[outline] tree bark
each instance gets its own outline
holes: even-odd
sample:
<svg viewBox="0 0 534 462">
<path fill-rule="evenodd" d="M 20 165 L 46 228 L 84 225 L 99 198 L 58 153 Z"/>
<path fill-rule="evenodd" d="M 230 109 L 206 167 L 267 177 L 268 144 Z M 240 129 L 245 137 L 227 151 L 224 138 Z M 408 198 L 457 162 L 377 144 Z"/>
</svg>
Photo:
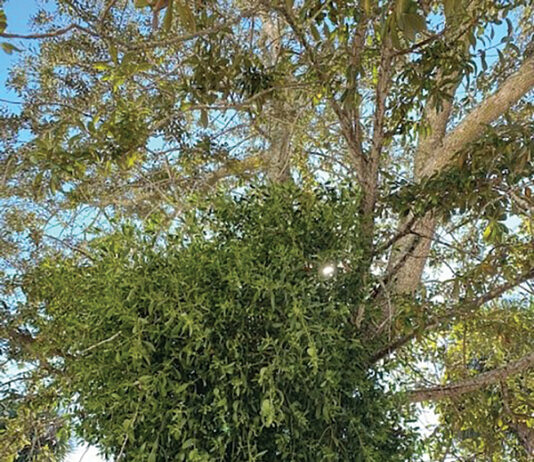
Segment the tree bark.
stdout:
<svg viewBox="0 0 534 462">
<path fill-rule="evenodd" d="M 453 398 L 463 394 L 475 391 L 492 384 L 500 382 L 510 376 L 527 370 L 534 367 L 534 351 L 517 360 L 509 363 L 506 366 L 486 372 L 467 380 L 451 384 L 425 389 L 417 389 L 409 392 L 408 398 L 411 403 L 427 401 L 432 401 L 447 398 Z"/>
<path fill-rule="evenodd" d="M 398 293 L 410 293 L 415 291 L 421 279 L 424 267 L 428 258 L 437 221 L 434 214 L 430 213 L 419 220 L 415 220 L 411 228 L 412 232 L 401 238 L 393 248 L 389 264 L 390 269 L 399 266 L 394 278 L 393 292 Z M 418 148 L 415 155 L 414 176 L 415 181 L 420 181 L 427 165 L 431 159 L 434 151 L 439 147 L 443 140 L 452 109 L 452 94 L 456 91 L 457 85 L 449 89 L 451 93 L 451 99 L 443 102 L 439 111 L 435 105 L 427 107 L 426 117 L 430 130 L 430 135 L 420 140 Z M 412 220 L 414 216 L 409 216 L 400 224 L 401 229 L 407 221 Z"/>
<path fill-rule="evenodd" d="M 480 137 L 488 126 L 512 107 L 521 98 L 534 87 L 534 55 L 527 58 L 517 71 L 510 76 L 495 93 L 484 100 L 453 130 L 445 136 L 446 127 L 450 116 L 451 102 L 446 102 L 440 112 L 430 108 L 427 115 L 432 134 L 421 141 L 416 155 L 415 166 L 415 180 L 419 182 L 422 178 L 431 176 L 445 169 L 451 162 L 456 154 L 467 145 Z M 395 267 L 401 258 L 404 260 L 396 275 L 393 289 L 395 293 L 409 293 L 414 292 L 420 282 L 425 264 L 429 255 L 433 235 L 437 222 L 431 213 L 427 213 L 422 219 L 416 220 L 412 228 L 414 233 L 403 238 L 393 250 L 390 259 L 390 267 Z"/>
<path fill-rule="evenodd" d="M 295 111 L 291 108 L 286 100 L 281 99 L 272 102 L 268 111 L 268 126 L 266 132 L 269 143 L 270 152 L 267 170 L 267 174 L 270 180 L 274 182 L 284 182 L 290 179 L 290 170 L 291 140 L 293 133 L 293 128 L 296 118 Z M 271 17 L 268 11 L 261 15 L 263 41 L 266 52 L 266 56 L 269 66 L 274 66 L 279 56 L 281 48 L 281 26 L 279 22 Z"/>
</svg>

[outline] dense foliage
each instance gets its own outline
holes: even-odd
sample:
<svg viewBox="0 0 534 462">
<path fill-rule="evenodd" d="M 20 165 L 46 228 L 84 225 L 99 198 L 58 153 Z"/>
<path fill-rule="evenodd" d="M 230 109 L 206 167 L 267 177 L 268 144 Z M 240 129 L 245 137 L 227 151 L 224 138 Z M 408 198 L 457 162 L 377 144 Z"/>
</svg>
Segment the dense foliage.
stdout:
<svg viewBox="0 0 534 462">
<path fill-rule="evenodd" d="M 534 375 L 527 373 L 520 373 L 508 378 L 504 378 L 487 388 L 467 395 L 463 398 L 440 403 L 440 410 L 446 417 L 439 428 L 440 436 L 432 443 L 442 449 L 454 435 L 459 436 L 458 456 L 465 457 L 475 452 L 489 460 L 513 460 L 519 462 L 531 460 L 530 456 L 523 451 L 522 447 L 530 447 L 534 430 L 534 417 L 530 412 L 534 387 Z M 522 306 L 512 301 L 484 310 L 472 318 L 458 323 L 447 349 L 447 374 L 456 380 L 476 376 L 503 366 L 531 352 L 533 348 L 531 332 L 534 321 L 534 306 Z"/>
<path fill-rule="evenodd" d="M 347 188 L 304 191 L 292 185 L 256 188 L 235 196 L 218 195 L 209 207 L 188 216 L 185 224 L 168 237 L 140 233 L 128 225 L 121 232 L 92 243 L 94 260 L 49 258 L 28 278 L 26 289 L 30 305 L 35 309 L 34 327 L 43 343 L 65 358 L 61 368 L 71 378 L 68 385 L 84 415 L 80 431 L 88 441 L 98 442 L 110 456 L 122 454 L 130 461 L 229 461 L 244 460 L 267 461 L 354 461 L 407 460 L 411 439 L 400 428 L 399 414 L 391 397 L 387 398 L 377 374 L 369 367 L 370 345 L 354 327 L 354 307 L 359 305 L 366 290 L 362 276 L 361 234 L 358 218 L 358 195 Z M 335 275 L 321 273 L 332 262 L 341 262 Z"/>
<path fill-rule="evenodd" d="M 25 390 L 26 394 L 4 394 L 0 411 L 0 434 L 2 438 L 2 443 L 0 455 L 5 462 L 29 462 L 37 460 L 41 462 L 52 462 L 63 459 L 70 449 L 69 442 L 70 434 L 68 424 L 65 418 L 58 415 L 58 409 L 53 409 L 49 395 L 43 390 Z M 40 396 L 36 396 L 36 391 L 40 391 Z M 29 403 L 30 399 L 34 401 Z"/>
</svg>

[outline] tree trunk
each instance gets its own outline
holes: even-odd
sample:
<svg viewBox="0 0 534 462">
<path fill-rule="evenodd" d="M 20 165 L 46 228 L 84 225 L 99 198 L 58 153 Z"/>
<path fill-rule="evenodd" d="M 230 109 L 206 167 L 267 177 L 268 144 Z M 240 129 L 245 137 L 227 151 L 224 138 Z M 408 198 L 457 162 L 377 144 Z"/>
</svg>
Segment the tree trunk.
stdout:
<svg viewBox="0 0 534 462">
<path fill-rule="evenodd" d="M 415 291 L 421 279 L 425 264 L 428 258 L 437 221 L 434 214 L 430 213 L 419 219 L 414 221 L 410 232 L 398 241 L 397 245 L 393 248 L 389 263 L 389 269 L 395 272 L 393 279 L 393 293 L 411 293 Z M 452 106 L 452 94 L 451 99 L 443 102 L 440 111 L 434 106 L 427 107 L 426 117 L 431 131 L 430 135 L 420 140 L 415 159 L 415 181 L 421 180 L 424 171 L 434 152 L 441 144 L 445 135 L 446 127 L 450 117 Z M 413 216 L 409 216 L 400 224 L 401 230 Z M 455 92 L 457 85 L 450 89 L 451 93 Z"/>
<path fill-rule="evenodd" d="M 445 136 L 446 127 L 450 116 L 451 102 L 446 102 L 440 112 L 432 108 L 427 111 L 427 118 L 432 132 L 430 136 L 421 140 L 416 154 L 414 179 L 418 181 L 441 171 L 449 164 L 461 149 L 481 136 L 488 125 L 504 114 L 522 97 L 534 87 L 534 55 L 527 58 L 517 71 L 510 76 L 495 93 L 484 100 L 453 130 Z M 397 268 L 393 289 L 394 293 L 413 293 L 419 284 L 425 264 L 429 254 L 436 222 L 430 213 L 421 219 L 416 221 L 412 228 L 414 232 L 399 240 L 398 244 L 392 250 L 389 268 Z"/>
</svg>

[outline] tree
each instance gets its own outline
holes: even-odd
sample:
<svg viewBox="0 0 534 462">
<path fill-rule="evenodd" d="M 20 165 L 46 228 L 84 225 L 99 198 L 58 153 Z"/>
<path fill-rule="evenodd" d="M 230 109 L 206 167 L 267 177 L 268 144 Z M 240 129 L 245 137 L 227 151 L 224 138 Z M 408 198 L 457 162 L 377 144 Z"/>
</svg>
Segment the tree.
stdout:
<svg viewBox="0 0 534 462">
<path fill-rule="evenodd" d="M 501 458 L 529 457 L 533 436 L 520 425 L 530 421 L 533 407 L 520 397 L 530 390 L 516 375 L 531 381 L 532 352 L 529 334 L 516 340 L 517 345 L 498 348 L 481 326 L 483 316 L 496 317 L 506 326 L 513 326 L 508 313 L 516 309 L 524 319 L 530 319 L 532 266 L 532 88 L 534 84 L 534 56 L 531 50 L 532 6 L 529 2 L 473 1 L 366 1 L 358 2 L 167 2 L 160 29 L 153 29 L 151 3 L 57 1 L 53 14 L 43 11 L 36 19 L 41 30 L 26 39 L 41 39 L 38 51 L 28 50 L 11 75 L 11 86 L 21 95 L 17 111 L 6 111 L 2 120 L 4 180 L 2 186 L 5 255 L 22 273 L 55 246 L 84 259 L 94 223 L 108 230 L 124 219 L 138 220 L 165 230 L 214 187 L 231 191 L 257 178 L 280 182 L 293 181 L 307 189 L 325 176 L 336 182 L 353 179 L 362 198 L 355 219 L 362 223 L 360 277 L 368 292 L 365 301 L 353 305 L 356 335 L 373 345 L 372 366 L 408 370 L 407 397 L 414 401 L 440 399 L 455 404 L 469 393 L 489 393 L 509 422 Z M 465 328 L 489 358 L 484 361 L 496 369 L 471 369 L 443 349 Z M 453 447 L 487 458 L 457 430 L 459 419 L 452 406 L 440 405 L 444 431 Z M 439 364 L 437 382 L 421 390 L 421 377 L 428 381 L 428 363 Z M 477 422 L 485 418 L 477 398 L 463 402 Z M 51 218 L 63 228 L 73 236 L 61 240 L 49 231 Z M 21 37 L 5 29 L 0 35 L 10 41 Z M 483 432 L 487 448 L 497 432 Z M 370 306 L 378 307 L 382 317 L 374 320 Z"/>
</svg>

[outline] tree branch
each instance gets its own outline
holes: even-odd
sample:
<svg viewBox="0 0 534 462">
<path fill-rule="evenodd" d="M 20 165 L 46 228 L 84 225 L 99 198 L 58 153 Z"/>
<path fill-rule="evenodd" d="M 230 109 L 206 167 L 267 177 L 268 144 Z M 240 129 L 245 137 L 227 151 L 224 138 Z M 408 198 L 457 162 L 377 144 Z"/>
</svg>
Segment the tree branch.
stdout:
<svg viewBox="0 0 534 462">
<path fill-rule="evenodd" d="M 367 16 L 363 16 L 360 20 L 356 28 L 351 48 L 348 52 L 350 57 L 350 66 L 352 66 L 352 71 L 349 77 L 348 87 L 349 97 L 354 102 L 357 94 L 359 102 L 360 98 L 358 87 L 358 78 L 361 74 L 362 68 L 362 57 L 365 46 L 365 42 L 367 35 L 369 21 Z M 360 161 L 357 159 L 363 155 L 363 135 L 361 131 L 360 120 L 360 102 L 351 105 L 347 112 L 349 120 L 352 122 L 352 133 L 354 133 L 356 144 L 358 147 L 356 154 L 351 151 L 351 155 L 356 155 L 356 159 L 352 159 L 357 166 Z"/>
<path fill-rule="evenodd" d="M 53 31 L 46 33 L 40 33 L 24 35 L 25 34 L 20 34 L 6 33 L 4 32 L 0 33 L 0 37 L 4 38 L 17 39 L 28 39 L 26 40 L 40 39 L 57 37 L 65 34 L 75 29 L 79 30 L 94 36 L 96 34 L 89 30 L 77 24 L 71 24 L 64 28 Z"/>
<path fill-rule="evenodd" d="M 303 30 L 297 23 L 297 21 L 291 11 L 284 7 L 279 7 L 274 9 L 280 13 L 295 35 L 307 56 L 312 67 L 321 81 L 328 90 L 328 101 L 337 117 L 340 123 L 342 132 L 350 150 L 352 159 L 355 165 L 356 175 L 362 185 L 366 177 L 365 169 L 367 160 L 364 156 L 359 143 L 354 132 L 352 123 L 347 114 L 337 101 L 331 80 L 323 70 L 315 53 L 315 48 L 308 41 Z M 264 2 L 266 7 L 270 6 L 269 2 Z"/>
<path fill-rule="evenodd" d="M 375 206 L 378 182 L 378 171 L 385 138 L 384 128 L 386 109 L 386 101 L 389 91 L 393 69 L 392 46 L 390 38 L 384 38 L 381 48 L 381 53 L 378 80 L 375 95 L 375 106 L 373 125 L 373 130 L 370 153 L 366 168 L 363 187 L 365 192 L 364 203 L 364 213 L 368 216 L 372 216 Z M 368 233 L 371 237 L 373 234 L 373 229 L 369 229 Z"/>
<path fill-rule="evenodd" d="M 397 338 L 375 353 L 370 359 L 371 364 L 375 363 L 407 344 L 419 335 L 437 328 L 456 316 L 464 315 L 469 312 L 499 297 L 506 292 L 529 280 L 534 278 L 534 267 L 514 279 L 498 286 L 486 293 L 478 297 L 471 300 L 464 300 L 454 305 L 443 314 L 439 315 L 431 316 L 424 325 L 416 327 L 409 332 Z"/>
<path fill-rule="evenodd" d="M 80 355 L 84 355 L 93 350 L 99 347 L 104 344 L 111 342 L 121 335 L 121 331 L 119 331 L 113 335 L 112 336 L 97 343 L 92 345 L 89 347 L 83 350 L 78 353 Z"/>
<path fill-rule="evenodd" d="M 95 260 L 90 254 L 83 249 L 77 246 L 71 244 L 66 241 L 51 235 L 43 235 L 43 238 L 51 239 L 68 248 L 83 255 L 91 261 Z"/>
<path fill-rule="evenodd" d="M 481 374 L 475 377 L 462 381 L 446 385 L 431 388 L 414 390 L 409 392 L 408 399 L 411 403 L 437 400 L 445 398 L 451 398 L 480 389 L 484 387 L 501 381 L 510 376 L 527 370 L 534 367 L 534 350 L 528 354 L 517 360 L 509 363 L 505 366 Z"/>
<path fill-rule="evenodd" d="M 186 34 L 182 35 L 176 35 L 170 38 L 158 40 L 149 40 L 133 44 L 121 41 L 116 41 L 129 50 L 142 50 L 170 46 L 193 40 L 197 38 L 215 34 L 230 28 L 245 18 L 249 17 L 251 15 L 251 11 L 245 10 L 238 16 L 218 25 Z"/>
<path fill-rule="evenodd" d="M 429 176 L 441 170 L 450 163 L 454 156 L 458 152 L 469 143 L 475 141 L 483 132 L 487 126 L 507 111 L 522 97 L 534 87 L 534 54 L 526 59 L 519 69 L 508 78 L 495 93 L 484 100 L 450 133 L 446 135 L 440 148 L 433 153 L 432 157 L 428 159 L 423 168 L 420 177 Z"/>
<path fill-rule="evenodd" d="M 107 4 L 102 12 L 100 17 L 99 20 L 102 21 L 103 21 L 111 9 L 117 2 L 119 0 L 109 0 L 108 4 Z"/>
</svg>

